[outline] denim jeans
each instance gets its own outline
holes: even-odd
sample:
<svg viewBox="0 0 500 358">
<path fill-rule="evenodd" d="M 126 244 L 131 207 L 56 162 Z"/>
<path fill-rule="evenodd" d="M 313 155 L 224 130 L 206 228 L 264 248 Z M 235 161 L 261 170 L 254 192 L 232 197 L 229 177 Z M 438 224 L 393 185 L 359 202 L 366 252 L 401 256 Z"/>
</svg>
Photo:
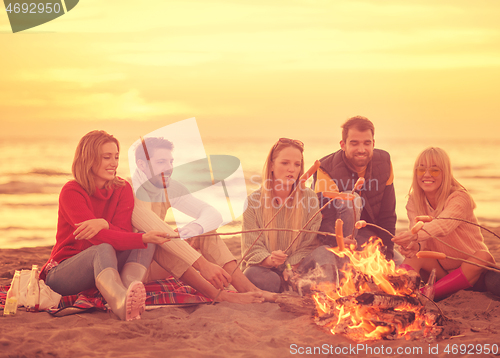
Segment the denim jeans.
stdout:
<svg viewBox="0 0 500 358">
<path fill-rule="evenodd" d="M 45 282 L 52 290 L 62 295 L 72 295 L 95 287 L 95 279 L 103 269 L 110 267 L 120 271 L 126 262 L 135 262 L 139 263 L 147 268 L 151 263 L 155 251 L 156 245 L 150 244 L 144 249 L 136 249 L 124 251 L 116 251 L 110 244 L 104 243 L 103 244 L 95 245 L 63 261 L 48 272 Z"/>
<path fill-rule="evenodd" d="M 360 220 L 361 213 L 363 208 L 363 199 L 356 193 L 354 193 L 355 199 L 351 201 L 339 199 L 335 199 L 326 206 L 322 211 L 322 215 L 323 217 L 319 231 L 334 233 L 337 219 L 341 219 L 343 222 L 343 233 L 344 237 L 354 234 L 356 237 L 358 230 L 355 229 L 355 223 Z M 323 244 L 327 245 L 334 246 L 335 240 L 333 237 L 320 235 L 319 237 Z M 320 206 L 324 206 L 332 199 L 321 196 Z"/>
<path fill-rule="evenodd" d="M 336 220 L 340 218 L 343 222 L 343 232 L 344 238 L 354 233 L 355 237 L 358 230 L 355 227 L 355 223 L 360 220 L 361 212 L 363 208 L 363 202 L 361 198 L 358 193 L 354 193 L 355 199 L 352 201 L 337 199 L 333 200 L 333 205 L 336 210 L 337 214 Z M 349 194 L 352 192 L 344 192 Z"/>
<path fill-rule="evenodd" d="M 311 283 L 328 282 L 339 283 L 339 278 L 338 269 L 342 267 L 344 263 L 349 260 L 346 258 L 341 258 L 327 250 L 328 246 L 320 246 L 303 259 L 299 265 L 297 271 L 301 274 L 301 278 L 306 278 Z M 244 272 L 245 276 L 258 288 L 271 292 L 280 293 L 282 272 L 277 268 L 268 268 L 260 266 L 249 266 Z"/>
<path fill-rule="evenodd" d="M 251 266 L 245 269 L 244 274 L 255 286 L 262 290 L 276 293 L 280 293 L 281 283 L 281 275 L 280 271 L 276 268 L 268 268 L 261 266 Z"/>
<path fill-rule="evenodd" d="M 487 271 L 485 275 L 485 279 L 486 287 L 487 291 L 497 296 L 500 296 L 500 272 L 494 271 Z"/>
<path fill-rule="evenodd" d="M 342 258 L 328 250 L 329 245 L 324 245 L 317 248 L 302 260 L 299 265 L 297 271 L 300 275 L 300 279 L 299 283 L 302 291 L 307 291 L 312 284 L 317 284 L 323 282 L 330 282 L 338 286 L 344 276 L 340 269 L 351 260 L 346 256 Z M 260 266 L 250 266 L 244 272 L 245 276 L 257 287 L 263 290 L 279 293 L 280 291 L 282 274 L 278 268 L 267 268 Z M 396 251 L 394 259 L 397 265 L 401 264 L 403 257 Z M 374 234 L 368 231 L 364 231 L 363 240 L 367 241 L 369 237 Z"/>
</svg>

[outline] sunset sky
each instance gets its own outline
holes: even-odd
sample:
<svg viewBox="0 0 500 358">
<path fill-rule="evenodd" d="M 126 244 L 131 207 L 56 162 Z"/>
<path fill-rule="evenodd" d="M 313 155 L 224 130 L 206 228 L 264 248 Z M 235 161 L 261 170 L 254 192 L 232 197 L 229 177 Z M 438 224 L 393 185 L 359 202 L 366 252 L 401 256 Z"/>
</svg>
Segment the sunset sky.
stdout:
<svg viewBox="0 0 500 358">
<path fill-rule="evenodd" d="M 360 114 L 374 120 L 379 135 L 390 137 L 453 137 L 498 138 L 500 131 L 500 21 L 500 2 L 496 0 L 411 1 L 389 0 L 368 1 L 336 0 L 171 1 L 81 0 L 74 9 L 56 20 L 23 32 L 12 34 L 4 8 L 0 4 L 0 115 L 3 133 L 34 134 L 40 131 L 65 132 L 83 120 L 104 123 L 148 123 L 153 131 L 157 120 L 165 124 L 196 116 L 201 132 L 212 136 L 272 134 L 276 136 L 312 136 L 326 130 L 339 131 L 338 127 L 349 116 Z"/>
</svg>

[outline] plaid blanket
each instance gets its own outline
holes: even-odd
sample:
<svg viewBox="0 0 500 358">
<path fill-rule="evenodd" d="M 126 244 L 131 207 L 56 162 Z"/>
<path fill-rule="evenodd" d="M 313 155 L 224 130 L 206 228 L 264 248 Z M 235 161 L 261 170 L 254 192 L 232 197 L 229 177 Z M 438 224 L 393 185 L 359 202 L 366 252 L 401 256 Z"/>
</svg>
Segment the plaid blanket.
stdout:
<svg viewBox="0 0 500 358">
<path fill-rule="evenodd" d="M 184 284 L 173 277 L 167 279 L 150 282 L 145 285 L 147 296 L 146 305 L 174 305 L 197 304 L 212 302 L 212 300 L 198 292 L 193 288 Z M 105 301 L 97 289 L 92 289 L 81 292 L 77 295 L 65 296 L 62 297 L 58 307 L 46 311 L 55 316 L 63 316 L 68 314 L 79 313 L 95 309 L 106 310 Z M 4 308 L 7 292 L 10 286 L 0 286 L 0 309 Z"/>
</svg>

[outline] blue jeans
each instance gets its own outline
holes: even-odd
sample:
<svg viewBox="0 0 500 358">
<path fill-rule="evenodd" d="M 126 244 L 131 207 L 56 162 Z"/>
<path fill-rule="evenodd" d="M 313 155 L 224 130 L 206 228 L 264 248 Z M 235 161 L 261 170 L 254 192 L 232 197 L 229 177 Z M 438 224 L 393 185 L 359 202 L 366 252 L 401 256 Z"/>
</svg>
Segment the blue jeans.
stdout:
<svg viewBox="0 0 500 358">
<path fill-rule="evenodd" d="M 351 260 L 346 256 L 342 258 L 336 255 L 332 252 L 328 250 L 329 245 L 324 245 L 317 248 L 302 260 L 297 270 L 301 278 L 300 283 L 303 291 L 307 290 L 312 284 L 317 284 L 323 282 L 329 282 L 338 286 L 344 275 L 340 270 L 343 266 Z M 260 266 L 250 266 L 244 272 L 245 276 L 258 288 L 271 292 L 280 292 L 281 286 L 281 280 L 282 274 L 278 268 L 267 268 Z M 372 235 L 366 230 L 366 241 Z M 401 260 L 397 261 L 395 265 L 399 265 L 403 261 L 401 256 Z M 394 259 L 396 260 L 396 254 Z"/>
<path fill-rule="evenodd" d="M 144 249 L 136 249 L 124 251 L 116 251 L 110 244 L 104 243 L 103 244 L 95 245 L 63 261 L 49 271 L 44 282 L 53 290 L 62 295 L 73 295 L 91 288 L 95 288 L 95 279 L 101 271 L 109 267 L 113 268 L 120 271 L 126 262 L 135 262 L 139 263 L 147 268 L 151 264 L 156 245 L 150 244 Z"/>
<path fill-rule="evenodd" d="M 280 271 L 276 268 L 268 268 L 260 266 L 251 266 L 245 269 L 244 274 L 255 286 L 262 290 L 276 293 L 280 293 L 281 283 L 281 275 Z"/>
<path fill-rule="evenodd" d="M 352 201 L 343 200 L 339 199 L 335 199 L 331 202 L 323 209 L 322 214 L 323 217 L 319 231 L 335 233 L 335 226 L 337 218 L 343 220 L 343 232 L 344 238 L 354 233 L 355 237 L 358 231 L 355 228 L 355 223 L 360 220 L 361 213 L 363 208 L 363 199 L 356 193 L 354 193 L 355 199 Z M 318 236 L 325 245 L 336 246 L 335 239 L 332 237 Z M 320 206 L 322 206 L 329 202 L 331 199 L 321 196 L 321 201 Z"/>
<path fill-rule="evenodd" d="M 361 212 L 363 208 L 363 202 L 361 197 L 356 193 L 354 193 L 355 198 L 353 201 L 349 201 L 338 199 L 333 200 L 333 205 L 337 212 L 337 219 L 340 218 L 343 222 L 343 236 L 346 237 L 353 234 L 353 231 L 355 237 L 358 230 L 355 227 L 355 223 L 360 220 Z M 344 192 L 349 194 L 352 192 Z"/>
<path fill-rule="evenodd" d="M 359 229 L 355 229 L 355 223 L 360 220 L 361 214 L 364 204 L 364 199 L 356 193 L 354 201 L 346 201 L 338 199 L 333 200 L 322 212 L 323 217 L 319 231 L 335 233 L 335 228 L 336 220 L 340 218 L 343 222 L 343 233 L 344 237 L 354 234 L 359 250 L 368 241 L 371 236 L 381 237 L 383 241 L 383 245 L 387 247 L 386 258 L 393 259 L 393 244 L 387 235 L 369 226 Z M 322 243 L 333 247 L 337 246 L 335 238 L 330 236 L 318 235 L 318 237 Z M 321 205 L 324 205 L 331 199 L 321 196 Z M 398 254 L 396 258 L 400 260 L 402 257 Z"/>
<path fill-rule="evenodd" d="M 487 291 L 497 296 L 500 296 L 500 272 L 494 271 L 487 271 L 485 275 L 485 279 L 486 287 Z"/>
<path fill-rule="evenodd" d="M 339 279 L 338 269 L 342 267 L 345 262 L 348 262 L 348 258 L 341 258 L 326 249 L 328 246 L 324 245 L 317 248 L 302 260 L 297 269 L 302 278 L 307 278 L 311 283 L 328 282 L 332 282 L 338 284 Z M 244 270 L 244 275 L 258 288 L 271 292 L 280 293 L 282 272 L 277 268 L 268 268 L 260 266 L 251 266 Z M 315 269 L 320 266 L 320 271 Z"/>
</svg>

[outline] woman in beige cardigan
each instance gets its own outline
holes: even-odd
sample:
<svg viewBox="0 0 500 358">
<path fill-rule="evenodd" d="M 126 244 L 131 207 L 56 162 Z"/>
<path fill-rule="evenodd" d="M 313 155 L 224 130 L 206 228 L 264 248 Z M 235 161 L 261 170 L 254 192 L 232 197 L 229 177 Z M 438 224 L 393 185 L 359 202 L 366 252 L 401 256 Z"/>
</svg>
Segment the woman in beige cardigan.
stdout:
<svg viewBox="0 0 500 358">
<path fill-rule="evenodd" d="M 423 227 L 428 233 L 421 229 L 416 235 L 408 231 L 396 236 L 393 241 L 401 246 L 401 251 L 406 257 L 401 267 L 419 272 L 421 269 L 430 273 L 435 268 L 437 281 L 434 286 L 435 292 L 435 301 L 444 298 L 459 290 L 472 287 L 478 280 L 485 269 L 457 260 L 447 259 L 417 258 L 416 253 L 421 250 L 441 252 L 448 256 L 461 258 L 475 262 L 483 263 L 469 256 L 473 255 L 493 263 L 494 261 L 485 244 L 479 227 L 457 220 L 434 219 L 430 222 L 425 223 Z M 410 190 L 408 202 L 406 207 L 411 228 L 415 223 L 415 218 L 420 215 L 426 215 L 436 218 L 456 218 L 478 223 L 474 213 L 475 203 L 464 187 L 453 177 L 450 160 L 445 151 L 440 148 L 431 147 L 424 150 L 418 157 L 415 163 L 413 173 L 413 182 Z M 432 238 L 431 236 L 438 238 L 464 252 L 460 252 Z"/>
<path fill-rule="evenodd" d="M 301 229 L 317 211 L 319 204 L 316 194 L 310 188 L 299 188 L 290 200 L 284 203 L 297 184 L 300 177 L 304 172 L 303 143 L 297 140 L 280 138 L 271 149 L 266 160 L 263 171 L 262 186 L 248 197 L 247 207 L 243 215 L 243 231 L 264 228 L 281 206 L 285 205 L 268 227 L 273 228 L 284 228 Z M 289 251 L 284 252 L 295 238 L 295 233 L 280 231 L 266 231 L 259 236 L 259 232 L 243 233 L 242 238 L 242 254 L 252 247 L 242 263 L 242 270 L 251 282 L 260 289 L 272 292 L 279 292 L 283 290 L 283 273 L 288 263 L 295 271 L 299 271 L 299 265 L 304 262 L 304 258 L 312 253 L 319 245 L 315 234 L 303 233 L 292 245 Z M 321 214 L 317 214 L 305 229 L 311 230 L 317 230 L 321 223 Z M 252 246 L 258 236 L 257 242 Z"/>
</svg>

